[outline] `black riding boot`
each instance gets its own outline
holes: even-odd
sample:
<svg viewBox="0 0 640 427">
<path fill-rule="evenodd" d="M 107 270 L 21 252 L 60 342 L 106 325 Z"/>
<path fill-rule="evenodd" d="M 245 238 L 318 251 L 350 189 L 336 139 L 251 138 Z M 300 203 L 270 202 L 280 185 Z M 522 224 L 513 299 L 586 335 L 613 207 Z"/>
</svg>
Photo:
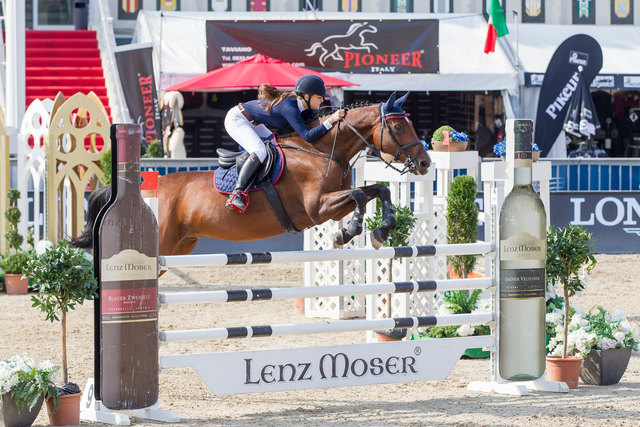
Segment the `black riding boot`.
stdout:
<svg viewBox="0 0 640 427">
<path fill-rule="evenodd" d="M 249 205 L 249 197 L 247 192 L 253 180 L 255 174 L 261 165 L 261 162 L 256 154 L 252 153 L 247 159 L 238 173 L 237 181 L 234 190 L 230 195 L 225 205 L 227 207 L 243 214 Z"/>
</svg>

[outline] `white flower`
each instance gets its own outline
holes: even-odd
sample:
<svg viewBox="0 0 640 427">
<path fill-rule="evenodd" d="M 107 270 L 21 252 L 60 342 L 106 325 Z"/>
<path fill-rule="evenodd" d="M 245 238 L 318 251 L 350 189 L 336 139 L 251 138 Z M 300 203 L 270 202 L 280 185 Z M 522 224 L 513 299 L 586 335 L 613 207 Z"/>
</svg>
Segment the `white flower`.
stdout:
<svg viewBox="0 0 640 427">
<path fill-rule="evenodd" d="M 38 256 L 42 256 L 46 251 L 48 249 L 54 246 L 53 243 L 47 240 L 41 240 L 35 244 L 35 250 Z"/>
<path fill-rule="evenodd" d="M 625 337 L 625 333 L 621 331 L 616 331 L 618 332 L 613 333 L 614 339 L 619 343 L 622 345 L 624 345 Z"/>
<path fill-rule="evenodd" d="M 492 310 L 491 305 L 492 307 L 492 301 L 489 297 L 485 299 L 481 299 L 477 302 L 477 306 L 475 310 L 472 312 L 477 313 L 490 313 Z"/>
<path fill-rule="evenodd" d="M 608 338 L 604 338 L 598 341 L 598 348 L 602 350 L 612 349 L 618 347 L 618 343 L 619 342 L 614 339 Z"/>
<path fill-rule="evenodd" d="M 609 321 L 613 322 L 626 321 L 626 317 L 625 313 L 622 310 L 616 309 L 612 311 L 611 316 L 611 320 Z"/>
<path fill-rule="evenodd" d="M 461 337 L 468 336 L 472 336 L 475 331 L 474 327 L 469 325 L 462 325 L 456 330 L 457 334 Z"/>
<path fill-rule="evenodd" d="M 559 310 L 555 310 L 557 311 L 546 313 L 545 318 L 545 319 L 547 323 L 551 323 L 557 325 L 561 324 L 563 321 L 564 317 L 563 313 Z"/>
</svg>

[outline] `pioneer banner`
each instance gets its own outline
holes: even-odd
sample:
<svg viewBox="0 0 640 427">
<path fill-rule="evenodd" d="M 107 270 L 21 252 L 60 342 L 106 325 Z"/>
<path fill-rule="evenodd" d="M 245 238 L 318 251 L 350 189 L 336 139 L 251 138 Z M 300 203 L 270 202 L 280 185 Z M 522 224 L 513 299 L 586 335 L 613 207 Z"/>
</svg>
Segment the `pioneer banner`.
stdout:
<svg viewBox="0 0 640 427">
<path fill-rule="evenodd" d="M 323 72 L 330 71 L 366 73 L 439 73 L 438 36 L 438 20 L 355 22 L 342 20 L 338 21 L 306 21 L 302 22 L 264 21 L 207 21 L 207 70 L 230 65 L 258 53 L 290 63 Z"/>
<path fill-rule="evenodd" d="M 583 67 L 582 75 L 588 87 L 602 67 L 602 51 L 597 41 L 588 35 L 580 34 L 571 37 L 564 41 L 556 50 L 547 67 L 540 92 L 537 110 L 535 130 L 535 143 L 541 148 L 543 157 L 547 155 L 562 128 L 567 112 L 571 98 L 578 88 L 578 65 Z"/>
<path fill-rule="evenodd" d="M 131 45 L 116 48 L 115 56 L 124 94 L 129 112 L 133 122 L 142 125 L 145 140 L 147 144 L 157 140 L 162 140 L 160 112 L 153 69 L 152 49 L 150 45 Z"/>
</svg>

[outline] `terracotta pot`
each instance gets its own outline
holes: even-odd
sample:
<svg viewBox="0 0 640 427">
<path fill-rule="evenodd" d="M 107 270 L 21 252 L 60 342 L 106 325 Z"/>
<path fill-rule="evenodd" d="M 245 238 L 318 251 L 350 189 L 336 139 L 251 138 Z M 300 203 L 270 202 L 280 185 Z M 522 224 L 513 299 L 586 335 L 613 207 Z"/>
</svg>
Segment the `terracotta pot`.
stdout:
<svg viewBox="0 0 640 427">
<path fill-rule="evenodd" d="M 552 381 L 565 382 L 570 389 L 576 389 L 578 386 L 578 382 L 581 363 L 583 359 L 578 357 L 571 357 L 563 358 L 559 356 L 546 356 L 546 377 L 548 381 Z"/>
<path fill-rule="evenodd" d="M 594 385 L 610 385 L 617 384 L 622 377 L 628 365 L 631 355 L 631 347 L 621 348 L 603 350 L 592 350 L 584 360 L 584 363 L 580 372 L 580 377 L 585 384 Z"/>
<path fill-rule="evenodd" d="M 75 425 L 80 423 L 80 405 L 82 397 L 82 393 L 77 393 L 75 394 L 64 395 L 60 396 L 60 401 L 58 409 L 55 414 L 52 413 L 54 409 L 54 402 L 51 398 L 47 400 L 47 411 L 50 425 L 58 426 Z"/>
<path fill-rule="evenodd" d="M 305 314 L 305 298 L 295 298 L 293 299 L 294 305 L 294 312 L 297 314 Z"/>
<path fill-rule="evenodd" d="M 468 145 L 468 141 L 458 142 L 450 141 L 450 145 L 446 145 L 441 141 L 437 141 L 432 139 L 432 145 L 435 151 L 444 152 L 456 152 L 465 151 Z"/>
<path fill-rule="evenodd" d="M 22 274 L 5 274 L 4 281 L 5 279 L 5 287 L 7 294 L 21 295 L 28 294 L 29 277 L 22 278 Z"/>
<path fill-rule="evenodd" d="M 0 419 L 4 424 L 5 427 L 27 427 L 32 425 L 39 413 L 43 403 L 43 397 L 41 396 L 31 410 L 26 406 L 19 412 L 15 403 L 8 393 L 4 393 L 2 396 L 2 406 L 0 409 Z"/>
<path fill-rule="evenodd" d="M 535 162 L 540 158 L 540 151 L 536 151 L 532 152 L 532 161 Z"/>
</svg>

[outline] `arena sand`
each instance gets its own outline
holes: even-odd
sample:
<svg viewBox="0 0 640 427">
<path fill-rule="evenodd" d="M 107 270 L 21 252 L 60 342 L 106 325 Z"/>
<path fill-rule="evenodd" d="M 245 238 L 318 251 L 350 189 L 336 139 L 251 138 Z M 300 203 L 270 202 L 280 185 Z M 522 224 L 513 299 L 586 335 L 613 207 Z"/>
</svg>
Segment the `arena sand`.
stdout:
<svg viewBox="0 0 640 427">
<path fill-rule="evenodd" d="M 579 388 L 567 394 L 532 393 L 524 397 L 504 396 L 468 391 L 465 386 L 472 380 L 489 380 L 489 360 L 460 360 L 447 380 L 438 381 L 228 396 L 213 396 L 191 369 L 176 369 L 160 376 L 160 408 L 177 411 L 182 418 L 182 425 L 233 426 L 327 426 L 372 426 L 381 425 L 404 426 L 457 425 L 481 426 L 512 425 L 535 426 L 636 426 L 640 424 L 640 354 L 635 352 L 620 384 L 609 386 L 591 386 L 580 383 Z M 17 353 L 26 353 L 38 361 L 46 358 L 60 364 L 60 324 L 45 321 L 43 315 L 31 306 L 30 296 L 10 296 L 0 292 L 0 360 Z M 160 328 L 165 330 L 245 325 L 291 323 L 312 321 L 294 313 L 292 301 L 280 301 L 210 305 L 173 306 L 161 309 Z M 598 255 L 598 264 L 583 295 L 573 301 L 578 306 L 587 309 L 595 304 L 624 311 L 633 322 L 640 325 L 640 255 Z M 302 266 L 274 266 L 237 267 L 232 270 L 196 268 L 172 270 L 159 280 L 162 292 L 227 289 L 230 281 L 250 287 L 276 287 L 299 286 L 302 282 Z M 363 332 L 233 340 L 218 342 L 189 342 L 173 343 L 161 346 L 161 354 L 224 351 L 264 348 L 284 348 L 364 342 Z M 93 305 L 90 301 L 69 314 L 68 323 L 69 370 L 71 379 L 83 387 L 87 379 L 93 376 Z M 44 408 L 38 416 L 35 425 L 48 425 Z M 131 424 L 139 426 L 163 425 L 134 418 Z"/>
</svg>

